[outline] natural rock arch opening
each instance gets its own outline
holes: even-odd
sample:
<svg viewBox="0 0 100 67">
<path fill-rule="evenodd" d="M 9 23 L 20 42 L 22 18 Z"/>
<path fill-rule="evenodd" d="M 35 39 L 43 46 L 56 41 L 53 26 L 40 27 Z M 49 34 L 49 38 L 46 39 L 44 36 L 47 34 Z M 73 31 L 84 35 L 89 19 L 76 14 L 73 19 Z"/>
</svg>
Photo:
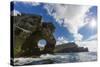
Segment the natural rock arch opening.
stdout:
<svg viewBox="0 0 100 67">
<path fill-rule="evenodd" d="M 42 51 L 46 45 L 47 43 L 48 42 L 44 39 L 40 39 L 38 42 L 38 46 L 40 49 L 40 51 Z"/>
<path fill-rule="evenodd" d="M 21 14 L 20 16 L 16 16 L 14 17 L 15 29 L 16 32 L 16 29 L 21 30 L 21 32 L 20 30 L 16 36 L 17 37 L 21 36 L 20 37 L 20 39 L 23 39 L 23 41 L 21 41 L 20 53 L 19 51 L 18 56 L 21 57 L 28 57 L 36 55 L 40 56 L 38 55 L 49 53 L 53 53 L 54 51 L 55 46 L 56 42 L 55 37 L 54 39 L 53 33 L 55 30 L 55 25 L 54 27 L 53 23 L 49 22 L 41 22 L 42 17 L 38 15 L 34 15 L 33 13 L 33 15 L 27 14 Z M 46 46 L 45 44 L 43 51 L 42 49 L 42 52 L 38 46 L 38 41 L 42 39 L 45 39 L 46 41 Z M 25 37 L 24 38 L 22 34 L 24 34 Z M 15 41 L 18 42 L 18 40 Z M 31 17 L 31 21 L 30 19 Z"/>
</svg>

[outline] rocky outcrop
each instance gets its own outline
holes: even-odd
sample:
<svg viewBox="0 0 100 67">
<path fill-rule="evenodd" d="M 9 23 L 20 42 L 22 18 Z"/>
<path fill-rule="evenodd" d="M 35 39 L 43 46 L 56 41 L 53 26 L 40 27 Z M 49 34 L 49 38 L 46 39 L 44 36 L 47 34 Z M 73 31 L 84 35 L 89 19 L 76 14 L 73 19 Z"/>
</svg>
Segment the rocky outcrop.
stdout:
<svg viewBox="0 0 100 67">
<path fill-rule="evenodd" d="M 34 56 L 38 56 L 42 54 L 49 53 L 53 53 L 54 51 L 56 41 L 53 35 L 53 33 L 55 30 L 55 29 L 54 25 L 50 22 L 41 22 L 42 17 L 37 15 L 27 14 L 23 14 L 16 16 L 12 16 L 13 20 L 13 24 L 14 32 L 15 36 L 14 34 L 15 39 L 14 37 L 15 41 L 15 49 L 19 44 L 20 46 L 20 50 L 16 55 L 16 56 L 21 57 L 27 57 Z M 44 39 L 48 42 L 47 43 L 43 50 L 41 51 L 39 47 L 38 46 L 38 41 L 42 39 Z"/>
<path fill-rule="evenodd" d="M 59 45 L 56 46 L 54 52 L 57 53 L 64 53 L 77 52 L 88 52 L 88 48 L 80 47 L 76 44 L 73 42 L 68 43 Z"/>
</svg>

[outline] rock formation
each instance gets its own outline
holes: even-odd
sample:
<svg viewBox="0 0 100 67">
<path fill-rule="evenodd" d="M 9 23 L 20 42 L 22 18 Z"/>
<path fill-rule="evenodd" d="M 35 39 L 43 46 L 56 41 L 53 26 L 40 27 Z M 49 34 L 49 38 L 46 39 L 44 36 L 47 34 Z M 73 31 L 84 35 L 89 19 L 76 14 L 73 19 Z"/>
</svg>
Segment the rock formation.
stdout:
<svg viewBox="0 0 100 67">
<path fill-rule="evenodd" d="M 65 53 L 78 52 L 88 52 L 88 48 L 80 47 L 76 44 L 74 42 L 70 42 L 68 43 L 67 43 L 59 45 L 56 46 L 54 52 L 57 53 Z"/>
<path fill-rule="evenodd" d="M 53 35 L 53 33 L 55 30 L 55 29 L 54 25 L 50 22 L 41 22 L 42 17 L 37 15 L 29 14 L 20 14 L 22 15 L 14 16 L 10 17 L 13 19 L 12 23 L 13 21 L 14 35 L 15 33 L 14 37 L 15 41 L 15 45 L 13 46 L 18 47 L 16 46 L 20 45 L 20 50 L 17 54 L 17 56 L 22 57 L 38 56 L 42 54 L 49 53 L 53 53 L 55 46 L 56 41 Z M 38 46 L 38 41 L 42 39 L 44 39 L 48 42 L 47 43 L 42 51 L 40 49 Z"/>
</svg>

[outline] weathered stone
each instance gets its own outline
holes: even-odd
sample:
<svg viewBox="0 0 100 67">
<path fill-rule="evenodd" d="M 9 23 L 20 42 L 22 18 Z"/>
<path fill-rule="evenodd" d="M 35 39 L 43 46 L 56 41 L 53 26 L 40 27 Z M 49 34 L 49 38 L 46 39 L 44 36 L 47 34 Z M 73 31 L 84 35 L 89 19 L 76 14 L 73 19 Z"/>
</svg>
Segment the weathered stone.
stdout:
<svg viewBox="0 0 100 67">
<path fill-rule="evenodd" d="M 72 42 L 70 42 L 68 43 L 56 45 L 54 52 L 57 53 L 66 53 L 79 52 L 88 52 L 88 48 L 83 47 L 79 47 L 76 43 Z"/>
<path fill-rule="evenodd" d="M 55 46 L 56 41 L 53 35 L 53 33 L 55 29 L 54 25 L 52 23 L 48 22 L 41 22 L 41 16 L 35 15 L 25 14 L 23 14 L 19 16 L 14 16 L 15 19 L 18 19 L 16 20 L 14 20 L 15 26 L 15 36 L 22 38 L 24 40 L 22 44 L 21 45 L 21 50 L 19 54 L 18 52 L 19 56 L 20 57 L 27 57 L 34 56 L 38 56 L 45 53 L 53 53 Z M 47 43 L 42 51 L 40 49 L 38 46 L 38 41 L 42 39 L 44 39 L 48 42 Z"/>
</svg>

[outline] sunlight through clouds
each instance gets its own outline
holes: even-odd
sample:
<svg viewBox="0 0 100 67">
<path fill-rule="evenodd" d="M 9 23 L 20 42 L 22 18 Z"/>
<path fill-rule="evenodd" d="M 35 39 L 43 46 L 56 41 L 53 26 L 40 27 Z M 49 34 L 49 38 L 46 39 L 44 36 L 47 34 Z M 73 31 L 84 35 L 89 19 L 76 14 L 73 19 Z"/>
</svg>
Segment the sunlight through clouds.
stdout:
<svg viewBox="0 0 100 67">
<path fill-rule="evenodd" d="M 84 19 L 86 15 L 86 14 L 89 10 L 91 7 L 92 6 L 86 6 L 82 5 L 84 6 L 76 5 L 68 5 L 70 4 L 66 5 L 60 4 L 61 5 L 57 4 L 46 4 L 45 6 L 44 4 L 44 9 L 46 9 L 49 15 L 53 16 L 59 24 L 63 26 L 64 27 L 65 27 L 70 31 L 68 32 L 72 33 L 75 38 L 76 42 L 78 38 L 79 41 L 79 36 L 81 41 L 82 38 L 82 34 L 78 33 L 79 29 L 87 23 L 84 23 Z M 63 22 L 60 21 L 63 20 Z"/>
<path fill-rule="evenodd" d="M 89 27 L 94 28 L 95 28 L 97 24 L 96 25 L 96 20 L 94 19 L 93 18 L 90 22 Z"/>
</svg>

